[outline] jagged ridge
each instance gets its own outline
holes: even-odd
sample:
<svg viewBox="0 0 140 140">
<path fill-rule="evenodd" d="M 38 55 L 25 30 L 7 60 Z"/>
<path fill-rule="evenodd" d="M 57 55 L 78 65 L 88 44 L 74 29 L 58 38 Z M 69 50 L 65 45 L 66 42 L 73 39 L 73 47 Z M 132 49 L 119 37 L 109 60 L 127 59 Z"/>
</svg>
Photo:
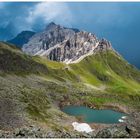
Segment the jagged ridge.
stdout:
<svg viewBox="0 0 140 140">
<path fill-rule="evenodd" d="M 112 49 L 111 43 L 105 39 L 99 40 L 97 38 L 94 34 L 86 32 L 87 31 L 80 31 L 77 29 L 68 28 L 57 25 L 54 23 L 50 23 L 43 32 L 36 34 L 32 37 L 28 43 L 23 46 L 22 50 L 26 53 L 32 55 L 37 55 L 46 57 L 51 60 L 63 62 L 68 63 L 66 64 L 72 63 L 76 63 L 80 61 L 84 58 L 89 55 L 91 55 L 95 52 L 99 51 L 99 50 L 103 49 L 107 50 L 108 49 Z"/>
</svg>

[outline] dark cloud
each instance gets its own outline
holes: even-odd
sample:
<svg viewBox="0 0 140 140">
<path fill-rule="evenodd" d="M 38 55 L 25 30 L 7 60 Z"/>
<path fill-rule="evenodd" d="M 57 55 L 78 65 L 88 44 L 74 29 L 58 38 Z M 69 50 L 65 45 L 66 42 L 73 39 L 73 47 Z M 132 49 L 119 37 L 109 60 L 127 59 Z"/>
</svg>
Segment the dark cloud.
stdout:
<svg viewBox="0 0 140 140">
<path fill-rule="evenodd" d="M 32 30 L 32 29 L 27 23 L 25 20 L 25 19 L 27 16 L 29 11 L 27 10 L 31 7 L 35 5 L 35 3 L 21 3 L 13 2 L 9 3 L 5 2 L 4 4 L 3 2 L 3 6 L 4 7 L 0 8 L 0 22 L 1 20 L 0 27 L 0 39 L 3 40 L 3 39 L 6 40 L 14 36 L 18 33 L 22 31 L 20 30 L 27 30 L 25 29 L 29 30 L 28 29 Z"/>
</svg>

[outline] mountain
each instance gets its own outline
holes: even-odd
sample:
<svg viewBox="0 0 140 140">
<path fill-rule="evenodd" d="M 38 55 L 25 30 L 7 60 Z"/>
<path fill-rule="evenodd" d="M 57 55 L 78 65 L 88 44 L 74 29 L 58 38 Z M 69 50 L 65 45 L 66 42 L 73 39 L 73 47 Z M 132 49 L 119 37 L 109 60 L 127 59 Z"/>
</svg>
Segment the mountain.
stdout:
<svg viewBox="0 0 140 140">
<path fill-rule="evenodd" d="M 86 32 L 87 31 L 80 31 L 75 29 L 63 27 L 64 26 L 57 25 L 54 23 L 50 23 L 43 32 L 38 33 L 36 34 L 31 38 L 27 44 L 24 44 L 22 50 L 26 53 L 31 55 L 35 55 L 44 56 L 52 60 L 69 63 L 74 63 L 78 62 L 82 59 L 89 55 L 91 55 L 96 51 L 102 49 L 112 49 L 110 42 L 104 39 L 100 40 L 98 40 L 96 36 L 94 34 Z"/>
<path fill-rule="evenodd" d="M 22 31 L 22 32 L 18 34 L 15 38 L 12 39 L 7 41 L 8 42 L 13 44 L 16 45 L 21 48 L 24 44 L 26 44 L 29 40 L 35 33 L 36 32 L 28 31 Z"/>
<path fill-rule="evenodd" d="M 94 35 L 90 33 L 60 26 L 54 23 L 50 23 L 43 32 L 34 34 L 24 46 L 23 44 L 23 51 L 11 44 L 3 42 L 0 42 L 0 116 L 0 137 L 10 137 L 15 138 L 19 137 L 40 138 L 52 138 L 56 137 L 67 138 L 88 137 L 92 138 L 113 137 L 117 138 L 124 137 L 139 137 L 140 133 L 140 71 L 130 64 L 120 55 L 114 50 L 110 42 L 105 39 L 100 40 Z M 95 131 L 92 133 L 87 134 L 74 131 L 71 123 L 75 121 L 81 122 L 83 120 L 79 117 L 73 117 L 62 112 L 62 108 L 68 105 L 74 105 L 87 106 L 96 109 L 109 109 L 126 113 L 127 117 L 125 123 L 106 125 L 108 124 L 89 124 Z M 44 50 L 41 53 L 40 49 Z"/>
</svg>

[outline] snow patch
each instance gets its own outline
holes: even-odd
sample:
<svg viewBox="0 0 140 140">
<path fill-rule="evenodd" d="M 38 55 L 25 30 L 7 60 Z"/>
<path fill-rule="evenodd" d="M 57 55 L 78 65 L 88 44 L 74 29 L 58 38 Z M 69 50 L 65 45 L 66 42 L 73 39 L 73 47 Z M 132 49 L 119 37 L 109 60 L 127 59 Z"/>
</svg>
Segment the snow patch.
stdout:
<svg viewBox="0 0 140 140">
<path fill-rule="evenodd" d="M 84 132 L 88 133 L 94 131 L 87 123 L 83 123 L 73 122 L 72 125 L 74 127 L 74 131 L 75 130 L 79 132 Z"/>
<path fill-rule="evenodd" d="M 123 116 L 120 118 L 125 119 L 126 119 L 127 116 Z"/>
<path fill-rule="evenodd" d="M 120 122 L 124 122 L 125 121 L 121 119 L 117 120 Z"/>
</svg>

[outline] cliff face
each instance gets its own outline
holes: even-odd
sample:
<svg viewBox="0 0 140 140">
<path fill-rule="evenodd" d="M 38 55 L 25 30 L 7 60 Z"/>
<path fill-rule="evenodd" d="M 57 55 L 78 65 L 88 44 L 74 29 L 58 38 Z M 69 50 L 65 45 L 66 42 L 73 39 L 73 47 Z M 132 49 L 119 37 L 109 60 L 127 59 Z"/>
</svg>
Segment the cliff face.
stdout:
<svg viewBox="0 0 140 140">
<path fill-rule="evenodd" d="M 34 55 L 39 51 L 42 50 L 47 50 L 57 44 L 62 42 L 67 39 L 68 39 L 75 34 L 75 31 L 74 30 L 62 27 L 53 23 L 50 23 L 43 32 L 38 33 L 33 36 L 28 43 L 23 46 L 23 51 L 29 54 Z"/>
<path fill-rule="evenodd" d="M 57 25 L 54 23 L 50 23 L 43 32 L 36 34 L 32 37 L 28 43 L 23 46 L 22 50 L 26 53 L 32 55 L 38 55 L 43 56 L 55 61 L 61 61 L 67 63 L 74 63 L 78 62 L 88 55 L 90 55 L 99 50 L 110 49 L 112 48 L 110 43 L 106 40 L 105 39 L 99 40 L 97 38 L 94 34 L 86 32 L 87 31 L 79 31 L 78 29 L 66 28 L 59 25 Z"/>
</svg>

